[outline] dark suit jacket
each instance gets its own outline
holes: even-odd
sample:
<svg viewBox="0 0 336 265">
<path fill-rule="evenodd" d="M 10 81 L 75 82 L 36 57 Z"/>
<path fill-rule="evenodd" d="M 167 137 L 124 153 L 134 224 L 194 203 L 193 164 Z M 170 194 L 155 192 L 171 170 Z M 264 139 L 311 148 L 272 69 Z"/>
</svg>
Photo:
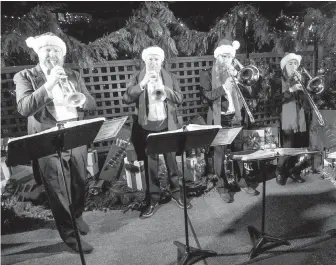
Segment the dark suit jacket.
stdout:
<svg viewBox="0 0 336 265">
<path fill-rule="evenodd" d="M 40 132 L 55 126 L 57 121 L 48 110 L 47 105 L 51 106 L 55 103 L 48 96 L 47 92 L 44 86 L 47 80 L 39 64 L 35 67 L 30 69 L 23 70 L 16 74 L 13 79 L 16 86 L 16 97 L 18 112 L 22 115 L 28 117 L 28 134 L 32 134 Z M 79 73 L 70 69 L 65 69 L 65 71 L 69 81 L 73 83 L 78 91 L 83 93 L 86 97 L 86 101 L 83 107 L 84 110 L 94 110 L 96 107 L 95 99 L 91 96 L 86 87 L 84 82 Z M 42 184 L 41 179 L 40 172 L 37 160 L 32 163 L 35 181 L 39 184 Z M 83 113 L 78 113 L 79 119 L 83 119 Z M 88 154 L 83 154 L 84 159 Z"/>
<path fill-rule="evenodd" d="M 224 110 L 228 108 L 228 102 L 226 98 L 226 93 L 222 86 L 212 89 L 212 70 L 207 70 L 205 71 L 200 71 L 200 87 L 201 95 L 203 103 L 205 103 L 209 105 L 207 116 L 207 124 L 212 125 L 212 124 L 217 125 L 221 125 L 221 114 L 222 106 Z"/>
<path fill-rule="evenodd" d="M 164 87 L 167 97 L 165 101 L 164 100 L 167 113 L 168 123 L 168 130 L 175 130 L 181 127 L 178 120 L 176 111 L 177 105 L 183 103 L 183 95 L 180 89 L 179 84 L 176 77 L 162 69 L 161 71 L 161 75 Z M 145 74 L 145 69 L 135 75 L 127 85 L 127 89 L 123 96 L 123 99 L 126 104 L 136 103 L 136 114 L 134 118 L 138 123 L 140 125 L 144 124 L 146 121 L 148 113 L 148 98 L 147 89 L 141 90 L 140 85 L 139 85 Z"/>
<path fill-rule="evenodd" d="M 16 86 L 16 97 L 18 112 L 22 115 L 28 118 L 28 134 L 31 134 L 43 131 L 52 127 L 56 126 L 56 120 L 48 110 L 46 106 L 55 104 L 48 96 L 47 92 L 44 86 L 47 80 L 39 64 L 36 67 L 29 69 L 22 70 L 14 76 L 13 80 Z M 70 69 L 65 69 L 65 71 L 69 81 L 73 83 L 78 91 L 83 93 L 86 97 L 86 101 L 83 108 L 85 110 L 94 110 L 96 107 L 95 99 L 90 94 L 86 87 L 84 82 L 79 73 Z M 82 119 L 83 115 L 78 114 L 79 118 Z"/>
</svg>

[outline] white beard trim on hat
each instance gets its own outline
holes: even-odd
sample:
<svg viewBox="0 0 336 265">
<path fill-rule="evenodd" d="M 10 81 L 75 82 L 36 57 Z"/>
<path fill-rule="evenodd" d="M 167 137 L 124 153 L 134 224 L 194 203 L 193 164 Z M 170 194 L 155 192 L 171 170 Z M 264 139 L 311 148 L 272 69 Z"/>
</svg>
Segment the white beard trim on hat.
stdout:
<svg viewBox="0 0 336 265">
<path fill-rule="evenodd" d="M 150 46 L 152 47 L 149 47 L 143 50 L 142 55 L 142 57 L 143 61 L 147 61 L 146 60 L 149 55 L 156 55 L 160 56 L 160 58 L 163 62 L 164 60 L 165 55 L 163 50 L 159 47 L 155 46 Z"/>
<path fill-rule="evenodd" d="M 222 45 L 216 48 L 214 52 L 214 57 L 217 59 L 218 56 L 222 54 L 231 54 L 234 58 L 236 54 L 236 50 L 240 47 L 240 43 L 238 41 L 234 41 L 233 40 L 232 45 Z"/>
<path fill-rule="evenodd" d="M 280 62 L 281 71 L 282 70 L 283 70 L 285 66 L 289 61 L 294 59 L 295 60 L 299 63 L 297 64 L 300 65 L 302 58 L 301 56 L 294 53 L 290 53 L 285 56 L 284 56 Z"/>
<path fill-rule="evenodd" d="M 61 48 L 64 56 L 66 53 L 66 46 L 63 40 L 58 37 L 59 36 L 47 35 L 41 35 L 43 36 L 31 37 L 30 37 L 26 39 L 26 43 L 28 47 L 33 49 L 37 54 L 39 50 L 39 49 L 43 47 L 51 45 L 52 46 L 56 46 Z"/>
</svg>

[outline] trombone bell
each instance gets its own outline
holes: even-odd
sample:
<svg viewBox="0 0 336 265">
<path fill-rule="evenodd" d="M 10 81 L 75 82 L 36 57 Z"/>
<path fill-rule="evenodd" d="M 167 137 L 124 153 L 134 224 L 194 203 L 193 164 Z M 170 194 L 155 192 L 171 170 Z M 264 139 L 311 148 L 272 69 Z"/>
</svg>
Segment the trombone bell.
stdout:
<svg viewBox="0 0 336 265">
<path fill-rule="evenodd" d="M 247 86 L 251 86 L 255 84 L 259 79 L 259 75 L 260 76 L 258 68 L 252 65 L 249 65 L 249 66 L 242 68 L 239 72 L 237 77 L 240 82 L 244 85 Z"/>
<path fill-rule="evenodd" d="M 320 76 L 316 76 L 318 77 L 313 78 L 308 82 L 307 89 L 310 93 L 315 94 L 319 94 L 324 91 L 325 87 L 324 85 L 324 81 L 322 77 Z"/>
</svg>

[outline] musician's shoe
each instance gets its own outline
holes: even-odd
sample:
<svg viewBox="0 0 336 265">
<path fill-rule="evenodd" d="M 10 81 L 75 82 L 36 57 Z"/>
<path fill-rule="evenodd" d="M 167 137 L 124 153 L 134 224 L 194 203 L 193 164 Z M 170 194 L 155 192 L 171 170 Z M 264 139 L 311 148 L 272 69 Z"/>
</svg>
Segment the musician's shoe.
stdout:
<svg viewBox="0 0 336 265">
<path fill-rule="evenodd" d="M 286 177 L 283 175 L 279 173 L 276 173 L 276 183 L 282 186 L 286 185 L 287 177 Z"/>
<path fill-rule="evenodd" d="M 251 196 L 256 196 L 260 194 L 260 192 L 255 189 L 254 189 L 251 187 L 247 187 L 245 188 L 241 188 L 241 190 L 242 190 L 247 194 Z"/>
<path fill-rule="evenodd" d="M 183 209 L 184 207 L 183 199 L 179 198 L 172 197 L 172 201 L 174 201 L 177 205 L 179 208 Z M 187 200 L 187 207 L 185 208 L 190 209 L 192 208 L 192 204 Z"/>
<path fill-rule="evenodd" d="M 290 178 L 294 181 L 300 183 L 304 183 L 305 181 L 301 176 L 301 175 L 296 173 L 292 173 L 291 175 L 290 173 Z"/>
<path fill-rule="evenodd" d="M 230 192 L 228 192 L 227 189 L 224 193 L 220 193 L 220 196 L 223 201 L 227 203 L 232 203 L 234 200 L 234 193 Z"/>
<path fill-rule="evenodd" d="M 76 217 L 76 222 L 78 230 L 81 235 L 85 235 L 89 233 L 90 229 L 87 223 L 83 220 L 82 216 L 81 216 L 77 218 Z"/>
<path fill-rule="evenodd" d="M 71 248 L 73 250 L 77 252 L 79 252 L 79 249 L 77 241 L 75 237 L 68 237 L 68 238 L 64 240 L 65 244 Z M 80 239 L 83 252 L 87 254 L 92 252 L 94 248 L 92 248 L 94 247 L 82 239 Z"/>
<path fill-rule="evenodd" d="M 158 202 L 154 202 L 152 203 L 141 213 L 139 217 L 142 219 L 149 218 L 154 215 L 154 214 L 158 207 L 159 203 Z"/>
</svg>

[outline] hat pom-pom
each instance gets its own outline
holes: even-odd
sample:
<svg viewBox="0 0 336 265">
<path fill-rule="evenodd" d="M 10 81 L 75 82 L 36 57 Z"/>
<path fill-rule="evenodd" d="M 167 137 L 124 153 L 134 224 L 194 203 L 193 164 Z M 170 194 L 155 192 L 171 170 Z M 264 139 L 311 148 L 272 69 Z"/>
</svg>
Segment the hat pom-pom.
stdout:
<svg viewBox="0 0 336 265">
<path fill-rule="evenodd" d="M 240 43 L 237 41 L 233 41 L 232 44 L 233 48 L 236 50 L 240 47 Z"/>
<path fill-rule="evenodd" d="M 26 39 L 26 43 L 29 48 L 32 48 L 33 47 L 34 39 L 33 37 L 30 37 Z"/>
</svg>

